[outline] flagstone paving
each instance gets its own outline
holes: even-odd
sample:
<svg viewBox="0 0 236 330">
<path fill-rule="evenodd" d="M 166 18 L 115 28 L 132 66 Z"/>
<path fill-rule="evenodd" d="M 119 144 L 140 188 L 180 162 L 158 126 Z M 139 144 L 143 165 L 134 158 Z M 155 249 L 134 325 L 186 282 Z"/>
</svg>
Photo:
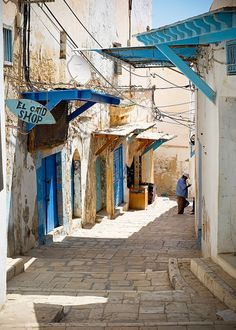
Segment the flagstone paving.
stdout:
<svg viewBox="0 0 236 330">
<path fill-rule="evenodd" d="M 175 202 L 164 198 L 158 198 L 154 205 L 149 206 L 148 210 L 142 211 L 125 212 L 113 220 L 105 219 L 91 229 L 79 229 L 71 236 L 62 237 L 49 246 L 41 246 L 30 251 L 25 258 L 28 260 L 25 272 L 13 278 L 8 284 L 8 300 L 5 307 L 0 313 L 0 329 L 80 329 L 118 329 L 136 329 L 181 330 L 236 329 L 236 324 L 217 319 L 217 311 L 228 309 L 205 288 L 191 272 L 189 266 L 191 257 L 201 257 L 194 234 L 194 218 L 190 214 L 176 215 Z M 177 258 L 180 265 L 180 271 L 191 290 L 176 290 L 171 285 L 168 272 L 168 262 L 171 257 Z"/>
</svg>

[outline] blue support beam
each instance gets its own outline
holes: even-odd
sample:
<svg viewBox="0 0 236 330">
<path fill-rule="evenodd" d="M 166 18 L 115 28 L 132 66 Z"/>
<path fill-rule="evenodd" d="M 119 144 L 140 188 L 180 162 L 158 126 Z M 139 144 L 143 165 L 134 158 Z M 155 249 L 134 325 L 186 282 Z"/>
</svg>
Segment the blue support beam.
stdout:
<svg viewBox="0 0 236 330">
<path fill-rule="evenodd" d="M 78 108 L 68 116 L 68 120 L 69 122 L 71 121 L 81 114 L 85 111 L 87 110 L 95 104 L 97 103 L 95 102 L 91 102 L 89 101 L 87 102 L 80 107 Z"/>
<path fill-rule="evenodd" d="M 68 89 L 63 90 L 52 90 L 48 91 L 26 92 L 22 93 L 22 97 L 26 99 L 30 99 L 44 104 L 50 112 L 52 109 L 62 101 L 72 101 L 77 100 L 87 102 L 68 116 L 69 122 L 92 106 L 96 103 L 110 104 L 115 105 L 119 105 L 120 101 L 120 98 L 112 95 L 99 92 L 89 89 L 80 89 L 82 90 L 74 89 Z M 26 126 L 26 131 L 29 132 L 36 125 L 28 124 Z"/>
<path fill-rule="evenodd" d="M 157 149 L 159 147 L 164 143 L 170 140 L 162 139 L 160 139 L 154 142 L 145 149 L 142 155 L 144 155 L 145 154 L 151 150 L 153 150 L 153 151 Z"/>
<path fill-rule="evenodd" d="M 215 102 L 216 94 L 211 88 L 211 87 L 206 84 L 198 75 L 198 74 L 193 71 L 180 57 L 176 55 L 176 53 L 168 46 L 163 44 L 161 45 L 156 45 L 157 48 L 175 65 L 188 79 L 194 83 L 197 88 L 199 88 L 203 94 L 205 94 L 210 101 Z"/>
<path fill-rule="evenodd" d="M 104 103 L 118 105 L 120 102 L 120 98 L 115 96 L 99 92 L 89 89 L 80 89 L 82 90 L 74 89 L 68 90 L 52 90 L 48 91 L 30 92 L 26 92 L 22 93 L 23 98 L 31 99 L 38 102 L 46 102 L 50 99 L 50 102 L 57 102 L 58 100 L 63 101 L 70 101 L 74 100 L 87 101 L 91 101 L 100 103 Z"/>
<path fill-rule="evenodd" d="M 147 46 L 145 47 L 126 47 L 120 48 L 100 49 L 96 49 L 95 51 L 105 56 L 114 60 L 114 58 L 122 61 L 134 66 L 134 67 L 138 68 L 154 66 L 174 66 L 165 55 L 161 52 L 154 46 Z M 177 46 L 179 47 L 174 47 L 176 54 L 185 58 L 195 59 L 197 55 L 197 46 L 190 47 Z"/>
</svg>

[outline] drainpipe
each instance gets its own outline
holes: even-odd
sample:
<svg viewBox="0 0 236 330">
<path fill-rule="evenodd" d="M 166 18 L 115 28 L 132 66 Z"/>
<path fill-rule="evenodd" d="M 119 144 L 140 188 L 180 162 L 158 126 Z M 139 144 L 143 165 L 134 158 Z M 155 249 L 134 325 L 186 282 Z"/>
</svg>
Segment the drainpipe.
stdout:
<svg viewBox="0 0 236 330">
<path fill-rule="evenodd" d="M 132 26 L 132 22 L 131 18 L 132 12 L 132 0 L 129 0 L 129 19 L 128 17 L 129 23 L 129 32 L 127 46 L 131 46 L 131 42 Z M 131 73 L 131 64 L 130 67 L 129 79 L 130 95 L 131 93 L 132 78 Z"/>
</svg>

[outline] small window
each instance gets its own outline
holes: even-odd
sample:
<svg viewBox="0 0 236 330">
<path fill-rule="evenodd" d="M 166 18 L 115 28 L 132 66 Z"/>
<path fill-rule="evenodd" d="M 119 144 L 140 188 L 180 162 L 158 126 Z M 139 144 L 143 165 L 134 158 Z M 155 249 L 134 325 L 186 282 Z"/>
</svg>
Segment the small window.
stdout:
<svg viewBox="0 0 236 330">
<path fill-rule="evenodd" d="M 231 41 L 226 44 L 227 54 L 227 74 L 230 75 L 235 75 L 236 73 L 236 40 L 232 41 Z"/>
<path fill-rule="evenodd" d="M 7 65 L 11 65 L 13 63 L 12 44 L 12 30 L 11 28 L 3 27 L 3 33 L 4 51 L 4 64 Z"/>
</svg>

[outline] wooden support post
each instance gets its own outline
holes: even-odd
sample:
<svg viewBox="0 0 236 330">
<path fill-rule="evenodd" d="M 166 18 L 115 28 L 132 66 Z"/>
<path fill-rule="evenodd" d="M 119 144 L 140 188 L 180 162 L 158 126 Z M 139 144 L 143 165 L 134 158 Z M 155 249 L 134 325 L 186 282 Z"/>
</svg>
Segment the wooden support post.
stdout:
<svg viewBox="0 0 236 330">
<path fill-rule="evenodd" d="M 104 150 L 110 146 L 117 137 L 115 136 L 114 136 L 107 138 L 107 141 L 97 150 L 95 154 L 96 156 L 103 152 Z"/>
<path fill-rule="evenodd" d="M 111 152 L 113 152 L 122 142 L 124 138 L 118 137 L 117 138 L 113 143 L 113 144 L 110 149 Z"/>
<path fill-rule="evenodd" d="M 143 149 L 144 151 L 147 147 L 148 146 L 152 144 L 153 142 L 153 140 L 143 140 L 145 141 L 140 141 L 140 144 L 137 150 L 137 152 L 141 151 Z"/>
</svg>

